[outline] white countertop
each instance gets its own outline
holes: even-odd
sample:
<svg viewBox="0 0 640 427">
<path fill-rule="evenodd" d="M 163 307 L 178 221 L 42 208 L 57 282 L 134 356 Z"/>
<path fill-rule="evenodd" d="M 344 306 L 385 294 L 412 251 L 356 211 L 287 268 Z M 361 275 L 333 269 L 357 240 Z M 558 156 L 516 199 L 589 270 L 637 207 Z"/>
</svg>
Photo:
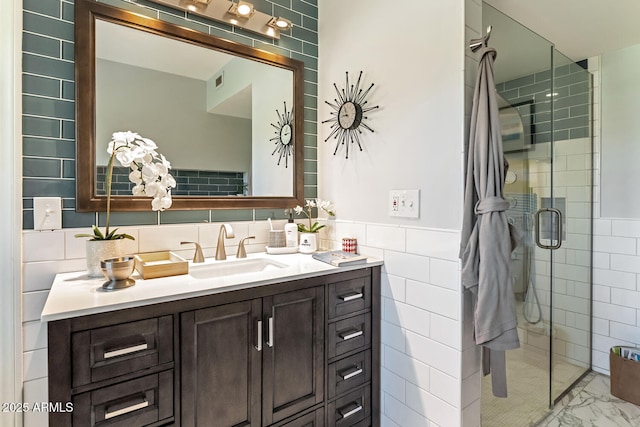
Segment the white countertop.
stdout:
<svg viewBox="0 0 640 427">
<path fill-rule="evenodd" d="M 41 315 L 41 321 L 50 321 L 99 313 L 195 297 L 246 288 L 330 274 L 383 264 L 381 260 L 369 258 L 366 264 L 358 264 L 339 268 L 316 260 L 307 254 L 298 254 L 270 255 L 265 253 L 249 254 L 248 259 L 265 258 L 277 263 L 286 264 L 286 267 L 266 269 L 264 271 L 198 279 L 189 274 L 144 280 L 136 272 L 130 277 L 137 281 L 134 286 L 125 289 L 107 292 L 102 289 L 105 278 L 89 278 L 86 271 L 57 274 Z M 228 257 L 227 261 L 216 261 L 211 258 L 206 259 L 204 264 L 189 264 L 190 271 L 212 264 L 228 263 L 236 261 L 235 257 Z"/>
</svg>

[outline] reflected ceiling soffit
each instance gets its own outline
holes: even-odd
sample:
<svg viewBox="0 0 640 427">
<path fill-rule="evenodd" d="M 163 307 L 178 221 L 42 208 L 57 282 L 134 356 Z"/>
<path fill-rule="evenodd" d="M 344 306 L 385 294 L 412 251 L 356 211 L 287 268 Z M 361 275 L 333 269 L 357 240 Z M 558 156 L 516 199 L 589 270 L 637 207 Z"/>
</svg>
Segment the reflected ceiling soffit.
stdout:
<svg viewBox="0 0 640 427">
<path fill-rule="evenodd" d="M 216 21 L 231 25 L 271 38 L 276 39 L 280 39 L 280 31 L 291 29 L 291 22 L 285 19 L 275 17 L 256 10 L 250 2 L 244 1 L 214 0 L 149 0 L 155 3 L 166 5 L 181 10 L 185 10 L 191 13 L 205 17 Z M 241 13 L 243 9 L 249 9 L 251 12 L 245 15 Z"/>
</svg>

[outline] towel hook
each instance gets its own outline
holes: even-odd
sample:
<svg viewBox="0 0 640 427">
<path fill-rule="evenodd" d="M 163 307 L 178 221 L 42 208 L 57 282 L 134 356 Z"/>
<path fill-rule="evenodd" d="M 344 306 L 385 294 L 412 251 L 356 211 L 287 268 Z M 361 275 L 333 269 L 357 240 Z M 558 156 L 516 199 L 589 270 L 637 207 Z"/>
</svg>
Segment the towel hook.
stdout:
<svg viewBox="0 0 640 427">
<path fill-rule="evenodd" d="M 492 24 L 487 27 L 486 33 L 483 37 L 476 39 L 472 39 L 470 42 L 469 48 L 474 52 L 476 51 L 483 46 L 486 47 L 490 37 L 492 29 Z"/>
</svg>

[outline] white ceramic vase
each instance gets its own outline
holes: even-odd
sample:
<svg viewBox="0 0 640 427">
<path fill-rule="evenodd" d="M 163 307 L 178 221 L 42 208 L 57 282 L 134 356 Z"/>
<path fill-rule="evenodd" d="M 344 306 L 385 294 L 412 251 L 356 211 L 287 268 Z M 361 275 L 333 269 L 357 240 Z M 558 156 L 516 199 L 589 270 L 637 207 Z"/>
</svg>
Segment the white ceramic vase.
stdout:
<svg viewBox="0 0 640 427">
<path fill-rule="evenodd" d="M 125 249 L 123 239 L 118 239 L 116 240 L 88 240 L 86 243 L 86 264 L 89 277 L 105 277 L 102 272 L 100 264 L 100 261 L 104 259 L 119 257 L 123 256 Z"/>
<path fill-rule="evenodd" d="M 304 233 L 304 232 L 300 234 L 299 253 L 312 253 L 317 251 L 317 233 Z"/>
</svg>

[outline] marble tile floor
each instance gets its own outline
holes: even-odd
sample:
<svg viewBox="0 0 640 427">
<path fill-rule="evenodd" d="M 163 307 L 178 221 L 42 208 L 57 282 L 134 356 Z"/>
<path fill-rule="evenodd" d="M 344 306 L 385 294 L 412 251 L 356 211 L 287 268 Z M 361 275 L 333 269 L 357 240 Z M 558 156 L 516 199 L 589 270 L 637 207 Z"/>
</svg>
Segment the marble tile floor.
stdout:
<svg viewBox="0 0 640 427">
<path fill-rule="evenodd" d="M 538 427 L 635 427 L 640 426 L 640 407 L 610 395 L 610 388 L 609 377 L 592 371 L 570 391 L 546 418 L 537 424 Z"/>
</svg>

